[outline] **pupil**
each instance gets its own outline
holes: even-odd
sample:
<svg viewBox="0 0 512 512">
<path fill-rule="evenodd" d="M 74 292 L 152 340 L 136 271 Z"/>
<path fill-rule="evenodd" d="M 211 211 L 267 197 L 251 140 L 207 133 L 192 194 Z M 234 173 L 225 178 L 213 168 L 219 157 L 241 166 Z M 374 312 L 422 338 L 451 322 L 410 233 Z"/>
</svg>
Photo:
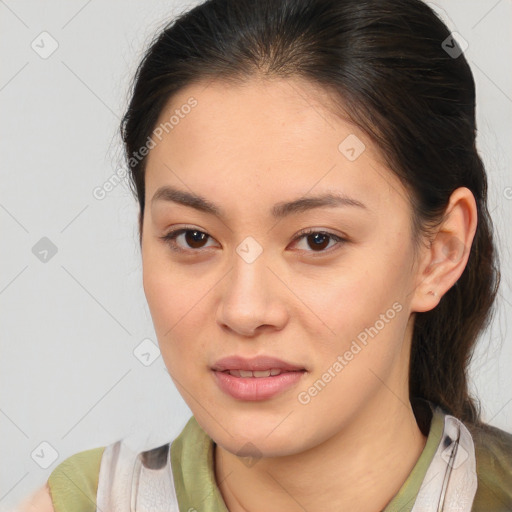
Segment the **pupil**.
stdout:
<svg viewBox="0 0 512 512">
<path fill-rule="evenodd" d="M 319 248 L 324 248 L 325 244 L 325 242 L 328 238 L 328 236 L 320 233 L 318 233 L 314 235 L 310 235 L 310 238 L 312 238 L 315 240 L 314 243 L 314 247 L 318 249 Z M 320 243 L 316 243 L 320 240 L 318 239 L 323 239 Z"/>
<path fill-rule="evenodd" d="M 195 248 L 197 247 L 193 244 L 199 244 L 199 248 L 201 243 L 203 240 L 204 242 L 205 234 L 199 231 L 195 230 L 191 231 L 193 230 L 187 232 L 186 236 L 187 242 L 190 246 Z"/>
</svg>

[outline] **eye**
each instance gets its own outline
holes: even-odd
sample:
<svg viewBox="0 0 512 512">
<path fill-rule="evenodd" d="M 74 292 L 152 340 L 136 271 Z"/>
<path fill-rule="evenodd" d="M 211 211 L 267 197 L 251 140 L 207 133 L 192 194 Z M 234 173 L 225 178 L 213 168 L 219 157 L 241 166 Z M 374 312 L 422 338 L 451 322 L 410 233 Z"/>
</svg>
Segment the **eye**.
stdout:
<svg viewBox="0 0 512 512">
<path fill-rule="evenodd" d="M 198 249 L 208 248 L 205 243 L 211 236 L 204 232 L 193 228 L 180 228 L 175 230 L 172 230 L 160 238 L 169 245 L 172 250 L 179 252 L 199 252 Z M 302 239 L 306 239 L 306 243 L 314 250 L 305 252 L 329 252 L 332 246 L 326 251 L 324 249 L 329 246 L 329 239 L 340 245 L 348 241 L 346 239 L 330 232 L 311 229 L 307 229 L 299 233 L 292 242 L 296 242 Z M 178 238 L 184 235 L 184 242 L 189 246 L 184 248 L 177 243 Z"/>
<path fill-rule="evenodd" d="M 294 240 L 295 243 L 298 240 L 305 239 L 308 246 L 313 248 L 313 251 L 306 251 L 309 252 L 329 252 L 333 245 L 326 251 L 324 250 L 328 244 L 329 239 L 334 240 L 340 246 L 348 240 L 335 234 L 325 231 L 321 231 L 313 229 L 307 229 L 300 232 L 298 236 Z"/>
<path fill-rule="evenodd" d="M 182 228 L 173 230 L 160 238 L 169 245 L 172 250 L 179 252 L 189 252 L 187 251 L 198 252 L 194 249 L 201 249 L 205 247 L 204 244 L 210 236 L 204 232 L 193 228 Z M 177 239 L 184 234 L 184 241 L 189 246 L 184 249 L 177 244 Z"/>
</svg>

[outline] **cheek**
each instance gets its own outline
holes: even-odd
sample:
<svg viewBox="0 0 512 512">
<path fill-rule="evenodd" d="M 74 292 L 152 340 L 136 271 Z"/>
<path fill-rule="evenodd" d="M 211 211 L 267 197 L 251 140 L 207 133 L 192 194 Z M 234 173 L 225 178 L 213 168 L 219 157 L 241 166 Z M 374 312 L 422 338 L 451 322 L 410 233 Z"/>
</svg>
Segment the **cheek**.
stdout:
<svg viewBox="0 0 512 512">
<path fill-rule="evenodd" d="M 192 357 L 192 353 L 197 352 L 200 348 L 197 341 L 200 337 L 200 326 L 204 324 L 204 301 L 200 300 L 204 297 L 206 287 L 204 281 L 192 270 L 188 271 L 173 263 L 165 252 L 153 247 L 144 247 L 143 252 L 143 283 L 144 291 L 161 351 L 166 361 L 180 360 L 184 357 Z"/>
<path fill-rule="evenodd" d="M 330 275 L 316 276 L 316 287 L 313 280 L 302 287 L 300 294 L 305 298 L 304 302 L 310 306 L 321 323 L 321 330 L 327 334 L 318 339 L 320 345 L 324 339 L 324 349 L 331 355 L 332 351 L 339 352 L 348 348 L 353 340 L 357 339 L 363 342 L 378 338 L 380 344 L 389 345 L 401 337 L 396 334 L 402 332 L 405 327 L 406 320 L 401 312 L 406 310 L 405 298 L 408 290 L 408 275 L 405 270 L 410 266 L 409 254 L 394 247 L 382 245 L 370 250 L 358 252 L 357 257 L 352 260 L 345 260 L 343 267 L 333 270 Z"/>
<path fill-rule="evenodd" d="M 163 328 L 163 323 L 167 316 L 173 314 L 173 309 L 166 306 L 172 303 L 173 288 L 170 284 L 169 274 L 164 271 L 161 259 L 156 255 L 154 250 L 148 248 L 146 243 L 146 247 L 143 246 L 142 258 L 143 262 L 143 287 L 157 333 Z"/>
<path fill-rule="evenodd" d="M 175 331 L 179 329 L 179 320 L 185 313 L 186 306 L 189 301 L 188 297 L 192 294 L 193 283 L 186 279 L 176 266 L 172 265 L 171 259 L 164 254 L 161 248 L 155 247 L 149 243 L 143 243 L 142 257 L 143 263 L 143 288 L 151 314 L 156 333 L 161 343 L 173 335 Z"/>
<path fill-rule="evenodd" d="M 184 317 L 185 313 L 183 305 L 185 301 L 180 290 L 181 285 L 175 274 L 164 270 L 155 262 L 148 258 L 144 262 L 143 277 L 144 289 L 158 343 L 164 363 L 171 376 L 177 376 L 180 383 L 182 381 L 181 372 L 190 366 L 189 360 L 194 360 L 194 347 L 189 338 L 192 338 L 190 330 L 185 328 L 188 317 Z"/>
</svg>

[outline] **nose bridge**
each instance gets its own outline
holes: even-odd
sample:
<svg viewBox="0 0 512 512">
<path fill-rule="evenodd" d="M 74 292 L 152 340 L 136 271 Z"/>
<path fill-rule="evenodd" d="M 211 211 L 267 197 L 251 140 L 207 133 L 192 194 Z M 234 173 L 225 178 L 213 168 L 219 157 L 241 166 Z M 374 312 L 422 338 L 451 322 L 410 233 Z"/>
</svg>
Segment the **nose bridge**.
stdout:
<svg viewBox="0 0 512 512">
<path fill-rule="evenodd" d="M 251 294 L 251 300 L 255 300 L 255 294 L 264 292 L 267 279 L 266 273 L 268 273 L 266 254 L 262 245 L 253 236 L 247 236 L 236 246 L 233 261 L 233 272 L 231 278 L 231 285 L 235 290 L 241 287 L 241 291 L 244 295 Z"/>
<path fill-rule="evenodd" d="M 232 261 L 232 269 L 223 288 L 218 315 L 218 321 L 234 330 L 245 335 L 252 334 L 260 325 L 268 325 L 281 326 L 285 320 L 284 309 L 275 303 L 278 290 L 273 287 L 277 284 L 272 282 L 275 278 L 267 266 L 269 262 L 262 245 L 254 237 L 248 236 L 236 246 Z"/>
<path fill-rule="evenodd" d="M 260 258 L 263 253 L 264 249 L 260 242 L 253 237 L 249 235 L 242 240 L 238 245 L 235 250 L 238 255 L 242 261 L 246 263 L 247 265 L 251 265 Z"/>
</svg>

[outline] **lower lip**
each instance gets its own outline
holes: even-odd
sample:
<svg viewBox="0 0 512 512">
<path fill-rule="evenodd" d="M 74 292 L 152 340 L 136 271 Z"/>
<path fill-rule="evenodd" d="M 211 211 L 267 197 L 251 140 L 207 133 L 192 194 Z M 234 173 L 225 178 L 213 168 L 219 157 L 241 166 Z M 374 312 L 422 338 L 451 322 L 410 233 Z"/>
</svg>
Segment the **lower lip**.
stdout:
<svg viewBox="0 0 512 512">
<path fill-rule="evenodd" d="M 262 377 L 252 377 L 244 378 L 234 376 L 228 373 L 217 371 L 213 371 L 217 383 L 222 391 L 237 399 L 251 401 L 258 401 L 270 398 L 296 385 L 306 371 L 299 371 L 285 372 L 276 376 Z"/>
</svg>

